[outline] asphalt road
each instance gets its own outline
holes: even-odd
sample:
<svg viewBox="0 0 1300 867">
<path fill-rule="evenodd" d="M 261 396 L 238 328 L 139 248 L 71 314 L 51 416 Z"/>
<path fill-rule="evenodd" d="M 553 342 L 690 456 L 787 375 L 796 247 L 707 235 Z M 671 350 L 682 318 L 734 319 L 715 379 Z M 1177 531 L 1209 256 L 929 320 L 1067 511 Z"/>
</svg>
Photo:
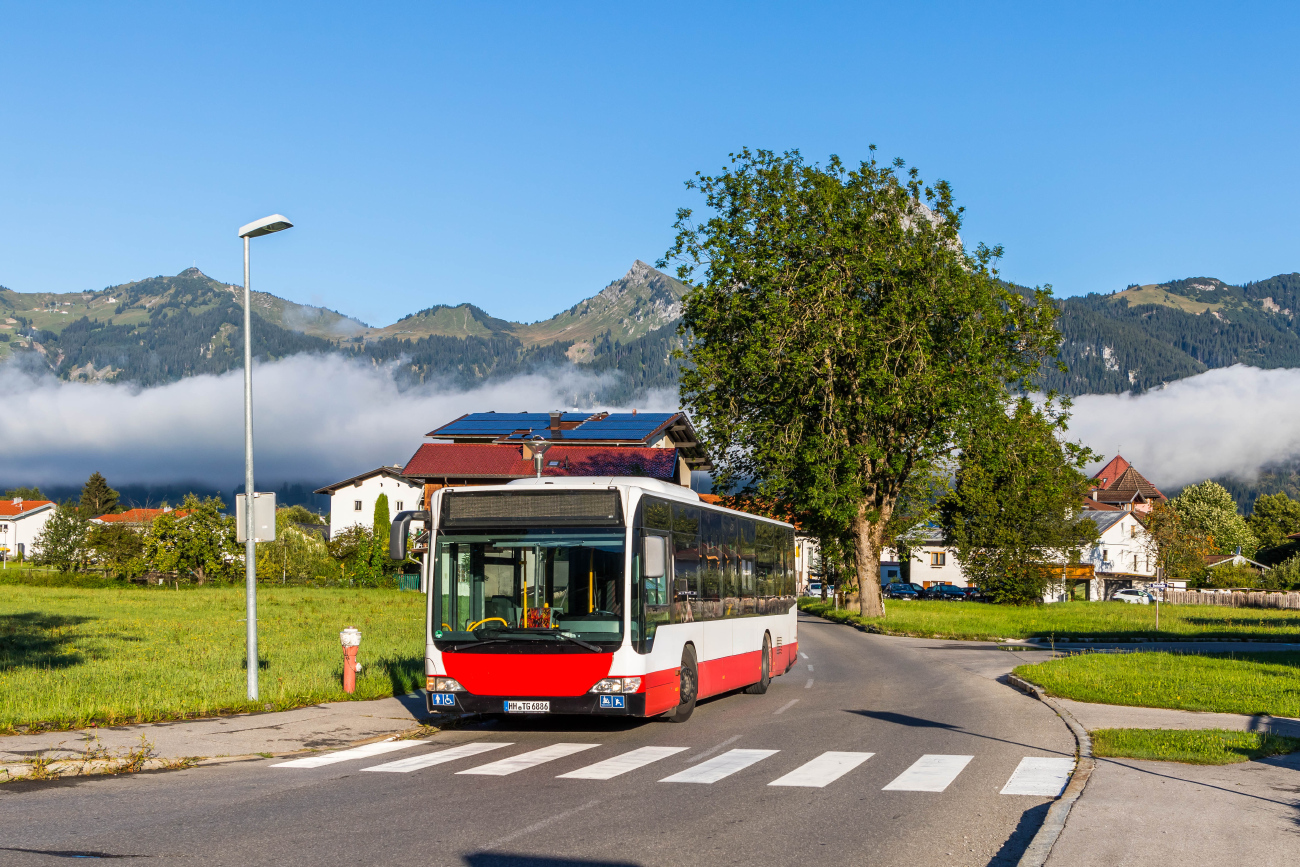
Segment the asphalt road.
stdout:
<svg viewBox="0 0 1300 867">
<path fill-rule="evenodd" d="M 71 858 L 94 856 L 139 864 L 422 865 L 545 867 L 552 865 L 671 865 L 774 864 L 960 865 L 1015 864 L 1045 814 L 1051 796 L 1001 793 L 1025 757 L 1072 759 L 1075 743 L 1064 725 L 1044 704 L 901 643 L 805 617 L 799 622 L 801 662 L 762 696 L 730 694 L 700 704 L 688 723 L 513 717 L 455 730 L 389 752 L 312 767 L 278 767 L 275 759 L 121 777 L 86 778 L 0 786 L 0 865 L 65 864 Z M 402 773 L 365 770 L 404 761 L 425 766 Z M 463 747 L 442 764 L 431 763 L 439 751 Z"/>
</svg>

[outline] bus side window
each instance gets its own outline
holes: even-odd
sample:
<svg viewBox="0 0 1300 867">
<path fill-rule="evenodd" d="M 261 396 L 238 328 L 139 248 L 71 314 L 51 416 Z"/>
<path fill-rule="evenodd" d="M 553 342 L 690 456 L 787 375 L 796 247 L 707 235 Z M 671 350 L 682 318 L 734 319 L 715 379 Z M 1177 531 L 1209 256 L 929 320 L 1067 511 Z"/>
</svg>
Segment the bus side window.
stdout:
<svg viewBox="0 0 1300 867">
<path fill-rule="evenodd" d="M 672 529 L 672 516 L 670 504 L 662 501 L 646 498 L 643 502 L 643 525 L 647 528 L 667 531 Z"/>
<path fill-rule="evenodd" d="M 700 595 L 704 608 L 704 620 L 720 619 L 723 615 L 722 583 L 724 572 L 721 558 L 722 540 L 722 514 L 708 510 L 703 510 L 701 541 L 701 568 Z"/>
<path fill-rule="evenodd" d="M 700 542 L 699 537 L 700 512 L 698 508 L 673 504 L 673 529 L 672 536 L 674 552 L 673 622 L 692 622 L 704 619 L 699 592 Z"/>
</svg>

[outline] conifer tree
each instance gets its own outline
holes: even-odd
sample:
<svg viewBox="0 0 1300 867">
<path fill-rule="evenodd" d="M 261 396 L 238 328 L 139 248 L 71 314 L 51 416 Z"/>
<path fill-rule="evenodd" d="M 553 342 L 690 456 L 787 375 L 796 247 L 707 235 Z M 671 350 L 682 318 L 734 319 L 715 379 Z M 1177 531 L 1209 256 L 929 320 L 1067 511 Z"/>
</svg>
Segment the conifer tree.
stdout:
<svg viewBox="0 0 1300 867">
<path fill-rule="evenodd" d="M 88 519 L 116 511 L 119 503 L 119 493 L 109 486 L 104 476 L 98 472 L 94 472 L 83 487 L 79 503 L 79 510 L 83 518 Z"/>
<path fill-rule="evenodd" d="M 374 511 L 374 515 L 371 562 L 374 577 L 377 579 L 387 572 L 393 571 L 395 565 L 388 557 L 389 528 L 391 523 L 389 506 L 389 502 L 386 494 L 381 493 L 377 499 Z"/>
</svg>

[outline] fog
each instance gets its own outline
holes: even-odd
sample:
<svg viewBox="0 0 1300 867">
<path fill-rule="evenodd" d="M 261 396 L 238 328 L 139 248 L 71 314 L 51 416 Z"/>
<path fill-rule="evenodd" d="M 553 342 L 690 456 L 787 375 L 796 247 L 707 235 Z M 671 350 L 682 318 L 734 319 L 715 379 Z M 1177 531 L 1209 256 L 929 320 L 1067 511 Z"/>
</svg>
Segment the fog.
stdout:
<svg viewBox="0 0 1300 867">
<path fill-rule="evenodd" d="M 1139 395 L 1084 395 L 1075 399 L 1069 434 L 1109 459 L 1119 451 L 1149 480 L 1165 490 L 1223 475 L 1252 480 L 1260 468 L 1300 454 L 1300 369 L 1263 370 L 1239 365 L 1215 370 Z"/>
<path fill-rule="evenodd" d="M 33 372 L 11 363 L 0 367 L 0 484 L 79 485 L 94 471 L 102 472 L 113 484 L 163 484 L 180 480 L 204 482 L 227 488 L 243 478 L 242 370 L 218 376 L 198 376 L 167 385 L 143 389 L 125 384 L 62 382 L 47 372 Z M 254 367 L 255 469 L 259 482 L 308 481 L 324 484 L 386 464 L 405 463 L 424 440 L 423 434 L 467 412 L 494 410 L 502 412 L 624 408 L 586 405 L 581 396 L 596 393 L 611 379 L 570 369 L 526 375 L 465 390 L 430 385 L 399 389 L 389 368 L 339 356 L 300 355 Z M 637 408 L 647 412 L 676 409 L 676 392 L 664 390 L 650 394 Z"/>
<path fill-rule="evenodd" d="M 92 471 L 103 472 L 113 484 L 163 484 L 195 480 L 228 490 L 242 478 L 242 372 L 197 377 L 145 390 L 125 384 L 71 383 L 9 363 L 0 366 L 0 484 L 80 485 Z M 593 406 L 582 397 L 597 393 L 612 380 L 568 368 L 490 383 L 468 391 L 429 385 L 400 390 L 389 368 L 339 356 L 301 355 L 255 367 L 256 477 L 268 486 L 284 481 L 325 484 L 385 464 L 405 463 L 432 429 L 464 413 L 479 411 L 544 411 L 563 408 L 626 410 L 632 407 Z M 1075 399 L 1069 434 L 1109 459 L 1119 450 L 1151 481 L 1165 489 L 1227 474 L 1250 479 L 1262 467 L 1300 454 L 1300 370 L 1261 370 L 1237 365 L 1182 380 L 1143 395 L 1086 395 Z M 671 411 L 677 407 L 675 391 L 661 390 L 636 405 L 642 411 Z"/>
</svg>

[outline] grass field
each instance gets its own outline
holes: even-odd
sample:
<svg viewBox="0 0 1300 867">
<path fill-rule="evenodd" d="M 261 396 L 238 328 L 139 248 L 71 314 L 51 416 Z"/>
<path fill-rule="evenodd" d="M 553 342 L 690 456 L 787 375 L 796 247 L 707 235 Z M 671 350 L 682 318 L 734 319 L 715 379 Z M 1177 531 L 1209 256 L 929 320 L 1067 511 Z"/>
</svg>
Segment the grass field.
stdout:
<svg viewBox="0 0 1300 867">
<path fill-rule="evenodd" d="M 65 728 L 150 721 L 264 709 L 281 709 L 348 698 L 341 687 L 342 656 L 337 633 L 346 626 L 356 626 L 363 634 L 356 699 L 368 699 L 404 693 L 423 685 L 423 594 L 401 591 L 260 587 L 258 611 L 262 701 L 246 701 L 244 595 L 242 587 L 167 588 L 163 587 L 75 588 L 0 583 L 0 732 L 12 732 L 20 727 Z"/>
<path fill-rule="evenodd" d="M 1034 606 L 1008 606 L 963 602 L 886 600 L 885 620 L 860 620 L 844 610 L 834 611 L 832 604 L 804 598 L 799 600 L 800 609 L 831 619 L 857 623 L 888 634 L 975 640 L 1040 637 L 1058 640 L 1089 638 L 1099 640 L 1138 638 L 1173 640 L 1188 638 L 1289 638 L 1300 641 L 1300 612 L 1283 609 L 1237 609 L 1215 606 L 1162 605 L 1160 631 L 1155 631 L 1155 607 L 1115 602 L 1071 602 Z"/>
<path fill-rule="evenodd" d="M 1042 687 L 1051 695 L 1085 702 L 1232 713 L 1300 717 L 1300 652 L 1276 652 L 1194 655 L 1157 652 L 1133 653 L 1087 653 L 1016 668 L 1015 674 Z"/>
<path fill-rule="evenodd" d="M 1258 732 L 1233 731 L 1220 729 L 1187 730 L 1137 729 L 1102 729 L 1091 732 L 1094 755 L 1101 757 L 1119 757 L 1209 765 L 1230 764 L 1293 752 L 1300 750 L 1300 739 Z"/>
</svg>

